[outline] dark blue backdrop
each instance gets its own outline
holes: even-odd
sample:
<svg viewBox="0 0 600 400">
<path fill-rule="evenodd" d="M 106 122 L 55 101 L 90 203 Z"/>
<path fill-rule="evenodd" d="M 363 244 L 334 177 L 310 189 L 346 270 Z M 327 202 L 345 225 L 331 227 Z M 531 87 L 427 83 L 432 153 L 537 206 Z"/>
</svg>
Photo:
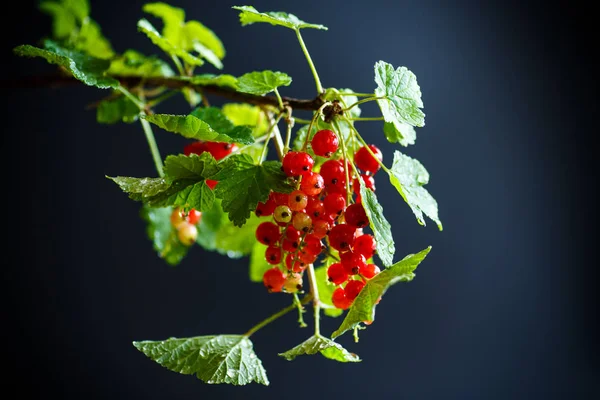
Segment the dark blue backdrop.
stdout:
<svg viewBox="0 0 600 400">
<path fill-rule="evenodd" d="M 336 364 L 319 356 L 299 358 L 291 364 L 275 355 L 307 338 L 309 331 L 296 328 L 293 314 L 252 337 L 272 381 L 270 388 L 252 385 L 246 387 L 208 386 L 193 378 L 166 371 L 132 348 L 132 340 L 241 332 L 289 301 L 247 281 L 246 260 L 229 260 L 197 248 L 175 269 L 168 268 L 154 253 L 137 215 L 140 205 L 129 200 L 104 175 L 148 176 L 155 172 L 139 125 L 98 126 L 93 112 L 84 107 L 104 94 L 86 87 L 4 91 L 3 172 L 7 243 L 2 246 L 9 260 L 3 263 L 3 360 L 17 377 L 6 382 L 22 393 L 70 399 L 114 398 L 175 399 L 210 398 L 342 398 L 472 399 L 591 398 L 600 394 L 596 384 L 599 377 L 595 244 L 595 208 L 592 135 L 598 131 L 592 119 L 598 112 L 597 79 L 591 57 L 589 10 L 548 4 L 523 6 L 504 2 L 313 1 L 293 2 L 255 0 L 258 10 L 283 10 L 331 28 L 328 32 L 306 30 L 304 36 L 325 86 L 373 90 L 373 64 L 380 59 L 410 68 L 419 77 L 428 125 L 419 131 L 417 144 L 404 151 L 422 161 L 431 174 L 430 191 L 437 199 L 445 229 L 441 234 L 432 224 L 422 228 L 384 179 L 377 190 L 392 226 L 399 256 L 434 246 L 412 283 L 394 287 L 378 308 L 378 318 L 355 345 L 348 335 L 339 342 L 364 357 L 359 365 Z M 312 78 L 293 34 L 281 28 L 257 25 L 241 28 L 229 1 L 175 1 L 187 9 L 189 18 L 202 20 L 220 36 L 228 49 L 225 71 L 236 75 L 259 69 L 283 70 L 295 78 L 292 86 L 281 92 L 299 97 L 314 97 Z M 36 11 L 33 2 L 22 2 L 3 17 L 3 78 L 51 72 L 41 60 L 16 60 L 8 49 L 22 43 L 34 43 L 50 30 L 49 19 Z M 153 53 L 152 45 L 134 26 L 142 14 L 140 1 L 93 1 L 93 13 L 118 52 L 130 47 Z M 388 164 L 394 147 L 386 143 L 377 122 L 360 127 L 371 141 L 381 146 Z M 181 151 L 183 140 L 167 133 L 156 132 L 163 155 Z M 166 109 L 184 112 L 184 101 L 174 101 Z M 323 330 L 329 334 L 340 320 L 326 320 Z M 365 106 L 364 115 L 375 115 L 376 108 Z"/>
</svg>

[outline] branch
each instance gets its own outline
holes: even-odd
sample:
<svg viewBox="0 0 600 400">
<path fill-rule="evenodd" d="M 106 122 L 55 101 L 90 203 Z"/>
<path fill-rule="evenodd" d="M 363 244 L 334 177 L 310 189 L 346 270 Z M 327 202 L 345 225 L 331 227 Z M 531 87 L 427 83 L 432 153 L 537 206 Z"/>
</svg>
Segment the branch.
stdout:
<svg viewBox="0 0 600 400">
<path fill-rule="evenodd" d="M 210 94 L 241 102 L 258 105 L 270 105 L 279 108 L 279 104 L 277 98 L 273 96 L 260 96 L 238 92 L 230 88 L 213 85 L 194 85 L 187 81 L 174 78 L 166 78 L 162 77 L 148 78 L 113 76 L 112 77 L 120 81 L 121 85 L 128 88 L 139 86 L 141 84 L 151 87 L 166 87 L 172 89 L 180 89 L 188 87 Z M 34 76 L 23 78 L 8 80 L 2 80 L 0 87 L 4 89 L 16 89 L 42 87 L 55 87 L 69 86 L 82 83 L 71 76 L 57 75 Z M 313 99 L 301 99 L 286 97 L 282 97 L 283 103 L 288 105 L 292 108 L 298 110 L 318 110 L 325 101 L 319 96 Z"/>
</svg>

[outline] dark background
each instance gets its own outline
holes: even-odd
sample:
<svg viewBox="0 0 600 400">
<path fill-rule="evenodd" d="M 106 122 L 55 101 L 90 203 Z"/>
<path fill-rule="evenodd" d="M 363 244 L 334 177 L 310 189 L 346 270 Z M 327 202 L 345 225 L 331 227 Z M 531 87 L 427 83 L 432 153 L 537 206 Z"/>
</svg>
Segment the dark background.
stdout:
<svg viewBox="0 0 600 400">
<path fill-rule="evenodd" d="M 316 1 L 290 2 L 255 0 L 256 9 L 289 11 L 308 21 L 328 25 L 329 32 L 304 30 L 304 36 L 325 87 L 349 87 L 361 92 L 373 90 L 373 64 L 380 59 L 410 68 L 419 77 L 427 118 L 416 145 L 402 151 L 422 161 L 431 174 L 430 191 L 438 201 L 445 230 L 439 233 L 432 222 L 421 228 L 383 176 L 376 186 L 396 239 L 398 258 L 432 244 L 433 249 L 412 283 L 395 286 L 377 309 L 377 320 L 355 344 L 347 334 L 339 342 L 365 359 L 358 365 L 338 364 L 320 356 L 302 357 L 291 363 L 276 356 L 310 335 L 310 329 L 297 330 L 293 313 L 252 337 L 271 379 L 271 386 L 216 387 L 165 370 L 134 349 L 131 341 L 219 333 L 239 333 L 289 302 L 286 296 L 267 294 L 263 287 L 247 280 L 247 260 L 232 260 L 195 248 L 178 268 L 169 268 L 153 251 L 138 217 L 139 205 L 129 200 L 105 175 L 154 176 L 153 166 L 141 128 L 137 125 L 100 126 L 84 107 L 107 93 L 86 87 L 4 90 L 3 125 L 3 190 L 6 214 L 3 271 L 3 363 L 11 371 L 5 381 L 24 395 L 78 399 L 105 398 L 182 399 L 205 398 L 300 398 L 515 399 L 592 398 L 599 395 L 597 279 L 595 174 L 593 164 L 598 107 L 596 66 L 591 62 L 593 52 L 591 11 L 571 2 L 558 8 L 552 3 L 468 2 Z M 295 82 L 281 94 L 313 98 L 313 80 L 292 32 L 266 25 L 240 26 L 229 1 L 173 1 L 218 33 L 228 49 L 224 71 L 237 75 L 254 70 L 271 69 L 289 72 Z M 3 17 L 3 79 L 52 72 L 42 60 L 15 59 L 9 49 L 21 43 L 33 43 L 50 32 L 50 20 L 29 1 L 16 3 Z M 133 47 L 148 53 L 156 51 L 147 38 L 136 32 L 142 1 L 92 1 L 92 14 L 119 53 Z M 386 143 L 377 122 L 358 126 L 367 138 L 383 148 L 385 162 L 390 164 L 394 146 Z M 156 134 L 163 155 L 181 152 L 183 141 L 160 130 Z M 187 105 L 178 99 L 162 109 L 184 113 Z M 331 333 L 342 320 L 325 320 L 322 331 Z M 374 107 L 365 106 L 363 116 L 377 115 Z"/>
</svg>

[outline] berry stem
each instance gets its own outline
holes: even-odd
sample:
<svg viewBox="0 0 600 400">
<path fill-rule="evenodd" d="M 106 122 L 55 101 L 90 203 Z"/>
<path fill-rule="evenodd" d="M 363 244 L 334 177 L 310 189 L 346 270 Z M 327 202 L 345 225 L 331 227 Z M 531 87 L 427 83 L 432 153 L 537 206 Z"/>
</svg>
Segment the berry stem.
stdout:
<svg viewBox="0 0 600 400">
<path fill-rule="evenodd" d="M 388 98 L 384 96 L 380 97 L 371 97 L 360 100 L 352 104 L 343 110 L 344 111 L 348 111 L 354 107 L 367 102 L 383 99 L 384 99 Z"/>
<path fill-rule="evenodd" d="M 296 117 L 294 117 L 295 122 L 300 124 L 304 124 L 305 125 L 310 124 L 311 121 L 309 120 L 304 119 Z"/>
<path fill-rule="evenodd" d="M 310 140 L 310 135 L 314 124 L 318 118 L 322 113 L 324 108 L 332 103 L 330 102 L 326 102 L 317 110 L 315 112 L 308 127 L 307 133 L 302 149 L 302 151 L 306 151 L 306 149 Z"/>
<path fill-rule="evenodd" d="M 337 131 L 339 132 L 340 142 L 341 142 L 343 158 L 346 162 L 346 164 L 349 162 L 347 155 L 347 150 L 344 135 L 341 130 L 337 120 L 334 118 L 333 122 Z M 346 186 L 346 204 L 349 205 L 352 198 L 351 194 L 349 174 L 348 170 L 347 165 L 344 166 Z M 351 121 L 347 123 L 351 126 Z"/>
<path fill-rule="evenodd" d="M 365 97 L 371 97 L 375 94 L 373 93 L 362 93 L 344 92 L 338 92 L 337 94 L 340 96 L 346 96 Z"/>
<path fill-rule="evenodd" d="M 316 86 L 317 92 L 320 96 L 324 91 L 322 86 L 317 72 L 311 57 L 307 49 L 300 32 L 300 29 L 295 29 L 296 35 L 300 45 L 308 63 L 314 78 Z"/>
<path fill-rule="evenodd" d="M 276 320 L 297 308 L 297 304 L 292 304 L 288 306 L 273 314 L 252 327 L 247 332 L 242 335 L 248 337 L 249 337 L 256 332 L 265 326 Z M 310 293 L 300 300 L 300 304 L 304 305 L 311 301 L 313 297 Z"/>
<path fill-rule="evenodd" d="M 271 137 L 275 134 L 274 131 L 275 128 L 279 122 L 283 115 L 284 114 L 279 114 L 276 120 L 272 121 L 272 125 L 270 126 L 267 134 L 267 138 L 263 147 L 261 154 L 260 160 L 260 164 L 263 164 L 262 163 L 266 157 L 267 153 L 268 145 Z"/>
<path fill-rule="evenodd" d="M 274 89 L 274 94 L 275 94 L 278 101 L 278 103 L 280 110 L 284 110 L 284 105 L 281 97 L 277 88 Z"/>
<path fill-rule="evenodd" d="M 146 114 L 142 111 L 140 116 L 140 120 L 154 161 L 155 167 L 159 176 L 162 177 L 164 176 L 162 159 L 150 124 L 145 118 L 143 118 Z"/>
<path fill-rule="evenodd" d="M 314 312 L 315 328 L 315 335 L 320 335 L 320 301 L 315 272 L 314 269 L 313 264 L 309 264 L 307 270 L 307 274 L 309 279 L 310 291 L 312 296 Z"/>
<path fill-rule="evenodd" d="M 298 310 L 298 322 L 300 327 L 303 328 L 307 327 L 307 325 L 305 322 L 303 317 L 304 309 L 303 305 L 300 300 L 297 293 L 293 293 L 293 300 Z"/>
<path fill-rule="evenodd" d="M 172 55 L 171 58 L 176 67 L 178 71 L 181 76 L 185 76 L 185 72 L 183 67 L 179 59 L 176 55 Z"/>
<path fill-rule="evenodd" d="M 351 121 L 381 121 L 385 119 L 382 117 L 357 117 L 355 118 L 350 118 Z"/>
<path fill-rule="evenodd" d="M 374 159 L 378 162 L 381 167 L 386 173 L 391 174 L 391 172 L 383 163 L 374 153 L 370 148 L 366 142 L 361 136 L 356 129 L 350 122 L 346 117 L 343 117 L 348 123 L 351 127 L 351 128 L 354 132 L 356 137 L 363 145 Z"/>
<path fill-rule="evenodd" d="M 292 129 L 294 127 L 295 123 L 295 118 L 291 117 L 291 109 L 289 109 L 288 112 L 288 116 L 286 119 L 287 126 L 285 143 L 283 153 L 286 154 L 290 149 L 290 145 Z"/>
</svg>

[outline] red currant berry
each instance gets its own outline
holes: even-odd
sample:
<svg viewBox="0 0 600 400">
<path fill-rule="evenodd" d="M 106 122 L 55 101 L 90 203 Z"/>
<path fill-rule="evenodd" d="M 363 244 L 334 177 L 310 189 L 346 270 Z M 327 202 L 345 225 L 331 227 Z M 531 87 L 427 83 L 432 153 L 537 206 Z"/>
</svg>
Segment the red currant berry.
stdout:
<svg viewBox="0 0 600 400">
<path fill-rule="evenodd" d="M 301 236 L 301 232 L 293 227 L 294 226 L 287 226 L 285 232 L 285 236 L 287 240 L 292 241 L 297 241 L 299 240 Z"/>
<path fill-rule="evenodd" d="M 373 264 L 367 264 L 367 266 L 359 271 L 359 272 L 364 278 L 369 279 L 370 279 L 377 275 L 380 271 L 379 267 L 377 265 Z"/>
<path fill-rule="evenodd" d="M 288 204 L 291 210 L 298 211 L 303 210 L 307 206 L 308 202 L 308 196 L 303 192 L 299 190 L 294 190 L 289 196 Z"/>
<path fill-rule="evenodd" d="M 298 259 L 303 263 L 308 265 L 309 264 L 313 264 L 316 260 L 318 256 L 318 254 L 313 254 L 305 250 L 301 250 L 298 254 Z"/>
<path fill-rule="evenodd" d="M 345 170 L 343 165 L 340 161 L 336 160 L 328 160 L 322 164 L 319 172 L 322 176 L 327 185 L 333 183 L 334 178 L 336 181 L 345 179 Z"/>
<path fill-rule="evenodd" d="M 356 228 L 347 224 L 338 224 L 332 228 L 328 236 L 330 246 L 339 251 L 342 252 L 348 251 L 354 244 L 355 240 Z"/>
<path fill-rule="evenodd" d="M 375 192 L 375 181 L 373 177 L 374 176 L 363 174 L 360 175 L 366 188 L 370 189 Z M 352 185 L 353 187 L 353 191 L 358 195 L 360 195 L 360 185 L 359 180 L 355 178 Z"/>
<path fill-rule="evenodd" d="M 317 218 L 324 214 L 325 211 L 323 203 L 317 198 L 313 197 L 309 197 L 305 212 L 313 218 Z"/>
<path fill-rule="evenodd" d="M 214 190 L 214 189 L 218 183 L 218 181 L 209 179 L 208 179 L 205 181 L 208 187 L 212 190 Z"/>
<path fill-rule="evenodd" d="M 313 234 L 320 239 L 321 239 L 325 238 L 330 231 L 331 227 L 331 224 L 325 220 L 321 219 L 319 219 L 313 222 Z"/>
<path fill-rule="evenodd" d="M 345 288 L 345 292 L 346 296 L 350 301 L 354 301 L 354 300 L 358 295 L 365 285 L 365 283 L 361 281 L 357 280 L 351 280 L 346 284 Z"/>
<path fill-rule="evenodd" d="M 365 211 L 362 204 L 356 204 L 356 203 L 347 207 L 345 213 L 345 219 L 347 224 L 353 226 L 357 228 L 362 228 L 368 226 L 369 222 Z"/>
<path fill-rule="evenodd" d="M 281 292 L 284 284 L 286 280 L 286 277 L 281 270 L 277 267 L 273 267 L 264 272 L 263 279 L 263 285 L 267 288 L 269 292 Z"/>
<path fill-rule="evenodd" d="M 205 142 L 201 141 L 196 141 L 186 145 L 184 148 L 184 153 L 186 156 L 190 156 L 191 154 L 195 154 L 199 155 L 208 150 L 205 144 Z"/>
<path fill-rule="evenodd" d="M 261 202 L 259 202 L 256 208 L 255 212 L 256 216 L 261 217 L 268 216 L 272 215 L 277 205 L 276 204 L 272 199 L 268 199 L 265 203 Z"/>
<path fill-rule="evenodd" d="M 276 265 L 280 263 L 281 261 L 281 257 L 282 253 L 280 247 L 273 245 L 269 245 L 265 251 L 265 256 L 266 260 L 269 264 Z"/>
<path fill-rule="evenodd" d="M 373 236 L 368 234 L 364 234 L 357 237 L 354 244 L 353 248 L 353 252 L 361 254 L 367 259 L 371 258 L 375 254 L 376 248 L 376 242 Z"/>
<path fill-rule="evenodd" d="M 376 160 L 382 161 L 382 154 L 380 150 L 374 145 L 368 145 L 369 149 L 374 153 L 377 158 L 374 158 L 366 147 L 362 147 L 355 153 L 354 157 L 354 161 L 357 167 L 364 171 L 374 174 L 379 170 L 380 166 L 379 162 Z"/>
<path fill-rule="evenodd" d="M 324 181 L 322 176 L 317 173 L 309 172 L 304 174 L 301 182 L 300 189 L 306 194 L 310 196 L 314 196 L 320 194 L 324 187 Z"/>
<path fill-rule="evenodd" d="M 294 159 L 293 158 L 294 167 L 297 168 L 298 174 L 305 175 L 311 173 L 314 165 L 314 161 L 312 157 L 308 153 L 302 152 L 298 152 Z"/>
<path fill-rule="evenodd" d="M 178 227 L 177 232 L 178 237 L 181 243 L 187 246 L 191 246 L 196 240 L 198 233 L 197 226 L 185 222 Z"/>
<path fill-rule="evenodd" d="M 326 196 L 323 201 L 324 206 L 325 210 L 328 214 L 335 215 L 340 215 L 346 208 L 346 198 L 344 194 L 338 193 L 331 193 Z"/>
<path fill-rule="evenodd" d="M 308 232 L 312 227 L 312 220 L 310 216 L 305 213 L 301 212 L 297 212 L 293 217 L 292 222 L 293 227 L 298 230 L 304 232 Z"/>
<path fill-rule="evenodd" d="M 287 206 L 289 202 L 289 194 L 281 193 L 271 192 L 268 198 L 274 201 L 276 205 L 285 205 Z"/>
<path fill-rule="evenodd" d="M 306 269 L 307 265 L 302 262 L 297 258 L 293 258 L 296 256 L 292 253 L 288 253 L 285 260 L 286 265 L 287 269 L 295 272 L 300 273 L 304 271 Z"/>
<path fill-rule="evenodd" d="M 339 141 L 337 135 L 333 132 L 329 130 L 319 130 L 312 139 L 311 144 L 313 150 L 316 155 L 326 157 L 330 157 L 333 152 L 337 151 L 339 145 Z"/>
<path fill-rule="evenodd" d="M 187 217 L 187 222 L 188 222 L 193 225 L 197 225 L 200 222 L 202 214 L 201 212 L 194 209 L 191 209 L 188 214 Z"/>
<path fill-rule="evenodd" d="M 256 233 L 256 237 L 259 242 L 265 245 L 272 245 L 278 242 L 280 238 L 280 232 L 279 227 L 271 222 L 264 222 L 257 226 Z"/>
<path fill-rule="evenodd" d="M 340 285 L 348 279 L 348 274 L 345 270 L 341 263 L 333 263 L 327 270 L 328 280 L 335 285 Z"/>
<path fill-rule="evenodd" d="M 299 172 L 295 163 L 294 160 L 298 152 L 292 151 L 287 153 L 286 154 L 282 161 L 282 169 L 285 174 L 291 177 L 300 175 L 299 174 Z"/>
<path fill-rule="evenodd" d="M 319 238 L 313 234 L 308 234 L 304 239 L 304 245 L 303 250 L 308 253 L 317 256 L 321 253 L 324 248 L 324 246 Z"/>
<path fill-rule="evenodd" d="M 211 154 L 216 160 L 220 160 L 233 152 L 237 150 L 237 146 L 233 143 L 215 142 L 205 142 L 206 150 L 211 153 Z"/>
<path fill-rule="evenodd" d="M 285 205 L 281 205 L 276 207 L 274 211 L 273 216 L 276 222 L 286 224 L 290 222 L 292 218 L 292 212 L 290 208 Z"/>
<path fill-rule="evenodd" d="M 350 275 L 355 275 L 359 273 L 361 269 L 364 269 L 367 265 L 365 257 L 361 254 L 349 251 L 350 252 L 341 253 L 340 256 L 341 263 L 344 267 L 346 272 Z"/>
<path fill-rule="evenodd" d="M 300 245 L 298 240 L 294 241 L 291 241 L 286 239 L 282 241 L 282 247 L 284 251 L 292 253 L 295 253 L 298 249 Z"/>
<path fill-rule="evenodd" d="M 283 288 L 287 293 L 295 293 L 302 289 L 302 284 L 303 282 L 302 275 L 297 273 L 292 273 L 287 275 L 287 277 L 284 283 Z"/>
<path fill-rule="evenodd" d="M 352 301 L 347 298 L 345 291 L 343 288 L 336 288 L 332 295 L 332 302 L 335 307 L 344 310 L 349 308 L 352 302 Z"/>
</svg>

